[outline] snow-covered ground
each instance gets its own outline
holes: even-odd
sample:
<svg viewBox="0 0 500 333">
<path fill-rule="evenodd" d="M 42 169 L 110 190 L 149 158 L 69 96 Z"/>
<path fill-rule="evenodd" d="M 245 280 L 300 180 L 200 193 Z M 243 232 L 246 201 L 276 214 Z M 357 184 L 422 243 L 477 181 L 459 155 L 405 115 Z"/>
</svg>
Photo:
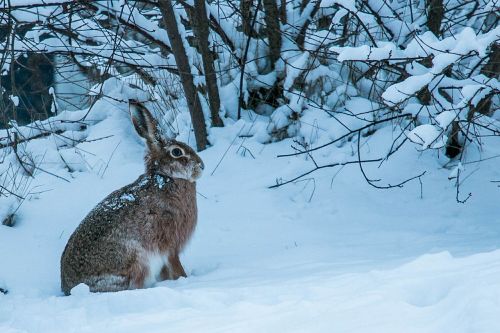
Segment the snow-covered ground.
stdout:
<svg viewBox="0 0 500 333">
<path fill-rule="evenodd" d="M 312 162 L 302 157 L 276 158 L 278 154 L 291 152 L 291 139 L 264 146 L 252 138 L 236 138 L 244 121 L 211 132 L 215 145 L 200 154 L 206 164 L 205 173 L 198 184 L 199 223 L 194 236 L 181 257 L 189 278 L 159 283 L 151 289 L 92 295 L 80 289 L 71 296 L 62 296 L 59 285 L 59 259 L 68 238 L 84 216 L 110 192 L 133 181 L 142 171 L 143 145 L 134 133 L 125 110 L 110 110 L 116 113 L 89 129 L 89 140 L 114 133 L 113 137 L 79 145 L 79 154 L 86 162 L 72 175 L 52 160 L 57 155 L 45 154 L 44 169 L 70 179 L 69 183 L 41 172 L 31 185 L 40 193 L 22 204 L 15 227 L 0 226 L 0 286 L 9 290 L 7 295 L 0 294 L 0 332 L 332 332 L 498 332 L 500 328 L 500 190 L 492 180 L 500 180 L 497 158 L 465 165 L 464 175 L 471 175 L 462 185 L 461 196 L 472 195 L 465 205 L 456 203 L 454 181 L 447 180 L 451 171 L 441 166 L 445 163 L 432 152 L 419 153 L 410 143 L 379 169 L 374 165 L 365 167 L 369 176 L 393 184 L 427 170 L 423 177 L 394 190 L 377 190 L 367 184 L 356 165 L 324 169 L 308 176 L 302 181 L 275 189 L 268 189 L 279 179 L 287 180 L 312 168 Z M 365 157 L 375 156 L 386 148 L 391 138 L 390 127 L 362 140 Z M 315 154 L 319 162 L 353 160 L 351 142 L 330 149 Z M 500 153 L 489 143 L 480 156 L 484 159 Z M 47 148 L 53 145 L 53 137 L 29 144 Z M 474 161 L 480 155 L 472 152 L 469 160 Z M 7 201 L 1 201 L 5 213 Z"/>
</svg>

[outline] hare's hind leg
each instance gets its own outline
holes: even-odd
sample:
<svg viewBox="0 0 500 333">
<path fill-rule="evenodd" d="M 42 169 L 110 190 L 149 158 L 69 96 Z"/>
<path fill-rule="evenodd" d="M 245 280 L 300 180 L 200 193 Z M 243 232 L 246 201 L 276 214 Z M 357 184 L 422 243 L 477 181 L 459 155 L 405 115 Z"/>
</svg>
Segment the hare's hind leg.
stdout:
<svg viewBox="0 0 500 333">
<path fill-rule="evenodd" d="M 129 289 L 129 280 L 127 276 L 107 274 L 105 275 L 95 276 L 89 277 L 83 281 L 89 288 L 91 292 L 114 292 Z"/>
<path fill-rule="evenodd" d="M 142 261 L 137 258 L 130 267 L 128 271 L 129 285 L 129 289 L 141 289 L 146 287 L 145 283 L 147 278 L 149 274 L 149 266 Z"/>
<path fill-rule="evenodd" d="M 180 260 L 178 254 L 168 255 L 168 261 L 162 268 L 160 272 L 160 281 L 169 280 L 175 280 L 181 277 L 187 277 L 187 276 L 180 262 Z"/>
<path fill-rule="evenodd" d="M 170 255 L 168 260 L 173 274 L 173 280 L 177 279 L 181 277 L 187 277 L 187 274 L 186 274 L 180 261 L 178 253 L 174 253 L 176 254 Z"/>
<path fill-rule="evenodd" d="M 83 282 L 89 286 L 90 291 L 95 292 L 113 292 L 131 289 L 140 289 L 145 287 L 145 282 L 148 272 L 148 267 L 141 262 L 136 260 L 125 273 L 115 274 L 108 274 L 97 276 L 93 276 L 88 278 Z"/>
<path fill-rule="evenodd" d="M 161 270 L 159 274 L 159 278 L 158 281 L 171 280 L 175 280 L 181 277 L 187 277 L 187 276 L 180 261 L 178 253 L 174 253 L 167 256 L 167 262 L 163 265 Z"/>
</svg>

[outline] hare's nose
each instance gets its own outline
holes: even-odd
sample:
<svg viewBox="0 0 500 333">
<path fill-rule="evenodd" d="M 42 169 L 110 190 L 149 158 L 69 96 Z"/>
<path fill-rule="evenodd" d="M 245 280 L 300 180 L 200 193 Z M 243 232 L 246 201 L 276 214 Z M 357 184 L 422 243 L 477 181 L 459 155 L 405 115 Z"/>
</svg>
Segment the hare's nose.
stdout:
<svg viewBox="0 0 500 333">
<path fill-rule="evenodd" d="M 204 170 L 205 166 L 203 162 L 201 162 L 198 164 L 201 169 Z"/>
</svg>

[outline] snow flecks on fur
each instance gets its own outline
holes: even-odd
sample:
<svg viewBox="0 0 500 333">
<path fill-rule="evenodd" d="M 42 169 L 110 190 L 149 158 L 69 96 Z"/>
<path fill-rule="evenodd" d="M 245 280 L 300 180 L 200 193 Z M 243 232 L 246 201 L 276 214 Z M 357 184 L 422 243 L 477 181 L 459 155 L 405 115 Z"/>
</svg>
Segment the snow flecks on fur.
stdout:
<svg viewBox="0 0 500 333">
<path fill-rule="evenodd" d="M 125 201 L 131 202 L 135 200 L 135 196 L 133 194 L 129 193 L 127 193 L 123 194 L 120 198 L 120 200 Z"/>
<path fill-rule="evenodd" d="M 160 189 L 163 189 L 166 184 L 169 180 L 168 178 L 161 175 L 156 174 L 154 177 L 155 186 Z"/>
<path fill-rule="evenodd" d="M 106 200 L 100 204 L 95 208 L 100 209 L 101 209 L 105 211 L 109 211 L 109 210 L 113 211 L 118 210 L 131 203 L 135 201 L 135 196 L 131 193 L 125 193 L 118 197 L 113 197 Z"/>
</svg>

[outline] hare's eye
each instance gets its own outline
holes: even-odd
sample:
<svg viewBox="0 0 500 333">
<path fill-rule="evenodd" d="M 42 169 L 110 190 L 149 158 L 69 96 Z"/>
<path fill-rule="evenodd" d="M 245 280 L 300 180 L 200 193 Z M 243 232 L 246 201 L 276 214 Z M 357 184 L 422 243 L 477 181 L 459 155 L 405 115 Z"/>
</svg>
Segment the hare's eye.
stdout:
<svg viewBox="0 0 500 333">
<path fill-rule="evenodd" d="M 179 148 L 175 148 L 171 150 L 171 155 L 174 157 L 181 157 L 183 155 L 183 151 Z"/>
</svg>

